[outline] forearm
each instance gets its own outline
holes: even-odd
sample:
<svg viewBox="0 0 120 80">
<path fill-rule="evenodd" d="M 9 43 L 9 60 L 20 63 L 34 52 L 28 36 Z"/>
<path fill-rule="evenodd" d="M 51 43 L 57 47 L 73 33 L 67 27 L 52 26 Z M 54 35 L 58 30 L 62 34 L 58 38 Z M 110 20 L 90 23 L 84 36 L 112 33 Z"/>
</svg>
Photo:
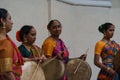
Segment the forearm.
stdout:
<svg viewBox="0 0 120 80">
<path fill-rule="evenodd" d="M 107 71 L 108 69 L 108 67 L 97 61 L 98 62 L 94 62 L 95 65 L 101 69 Z"/>
<path fill-rule="evenodd" d="M 15 80 L 15 76 L 14 76 L 13 72 L 3 72 L 5 73 L 1 73 L 2 78 L 1 76 L 2 79 L 3 77 L 3 80 L 5 79 L 6 80 Z"/>
</svg>

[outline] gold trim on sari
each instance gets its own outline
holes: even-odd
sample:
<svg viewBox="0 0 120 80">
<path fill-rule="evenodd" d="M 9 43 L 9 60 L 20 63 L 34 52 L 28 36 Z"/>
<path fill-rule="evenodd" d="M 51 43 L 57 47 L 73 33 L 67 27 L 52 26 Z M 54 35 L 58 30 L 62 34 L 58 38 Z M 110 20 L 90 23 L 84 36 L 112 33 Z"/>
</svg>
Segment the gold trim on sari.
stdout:
<svg viewBox="0 0 120 80">
<path fill-rule="evenodd" d="M 12 71 L 12 65 L 13 63 L 12 58 L 1 58 L 0 61 L 0 73 L 2 73 Z"/>
</svg>

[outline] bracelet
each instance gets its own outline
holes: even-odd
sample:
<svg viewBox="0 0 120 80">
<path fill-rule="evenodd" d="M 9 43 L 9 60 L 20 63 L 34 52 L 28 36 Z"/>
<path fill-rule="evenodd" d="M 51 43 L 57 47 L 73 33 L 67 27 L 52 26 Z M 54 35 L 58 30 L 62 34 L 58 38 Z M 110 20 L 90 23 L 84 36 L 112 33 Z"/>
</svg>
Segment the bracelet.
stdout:
<svg viewBox="0 0 120 80">
<path fill-rule="evenodd" d="M 110 67 L 107 67 L 108 72 L 110 69 Z"/>
</svg>

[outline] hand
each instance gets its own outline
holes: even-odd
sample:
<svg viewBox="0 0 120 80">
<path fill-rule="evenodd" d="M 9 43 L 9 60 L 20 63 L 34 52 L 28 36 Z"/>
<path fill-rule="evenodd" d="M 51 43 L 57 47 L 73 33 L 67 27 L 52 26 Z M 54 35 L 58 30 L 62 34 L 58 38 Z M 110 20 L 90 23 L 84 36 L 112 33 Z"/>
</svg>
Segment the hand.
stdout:
<svg viewBox="0 0 120 80">
<path fill-rule="evenodd" d="M 46 61 L 47 61 L 47 59 L 45 55 L 42 55 L 41 58 L 43 62 Z"/>
<path fill-rule="evenodd" d="M 4 75 L 6 78 L 7 79 L 8 78 L 10 80 L 16 80 L 15 76 L 13 72 L 8 72 L 4 73 Z"/>
<path fill-rule="evenodd" d="M 62 58 L 61 53 L 58 53 L 57 56 L 58 59 L 63 60 L 63 56 Z"/>
<path fill-rule="evenodd" d="M 107 71 L 112 75 L 118 74 L 111 68 L 108 68 Z"/>
<path fill-rule="evenodd" d="M 87 56 L 86 54 L 82 54 L 79 58 L 85 61 Z"/>
<path fill-rule="evenodd" d="M 42 62 L 42 58 L 41 57 L 39 58 L 40 57 L 36 57 L 32 59 L 37 62 Z"/>
</svg>

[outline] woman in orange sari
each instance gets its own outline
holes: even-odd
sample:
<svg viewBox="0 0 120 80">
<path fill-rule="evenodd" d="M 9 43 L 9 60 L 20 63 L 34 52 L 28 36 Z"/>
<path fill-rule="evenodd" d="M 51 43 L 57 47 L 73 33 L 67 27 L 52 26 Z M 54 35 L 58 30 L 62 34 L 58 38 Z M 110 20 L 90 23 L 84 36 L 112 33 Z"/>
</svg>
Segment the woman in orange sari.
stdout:
<svg viewBox="0 0 120 80">
<path fill-rule="evenodd" d="M 13 23 L 11 19 L 11 17 L 9 13 L 6 9 L 2 8 L 0 8 L 0 80 L 20 80 L 20 76 L 22 73 L 21 65 L 23 65 L 23 59 L 17 47 L 7 34 L 10 30 L 11 31 Z"/>
</svg>

